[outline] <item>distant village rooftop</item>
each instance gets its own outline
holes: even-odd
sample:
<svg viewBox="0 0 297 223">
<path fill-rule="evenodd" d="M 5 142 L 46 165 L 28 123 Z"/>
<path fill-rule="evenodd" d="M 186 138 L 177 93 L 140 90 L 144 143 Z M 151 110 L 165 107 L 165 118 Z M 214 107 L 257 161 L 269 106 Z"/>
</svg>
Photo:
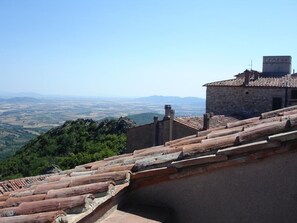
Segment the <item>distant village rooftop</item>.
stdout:
<svg viewBox="0 0 297 223">
<path fill-rule="evenodd" d="M 236 78 L 227 80 L 219 81 L 208 83 L 202 86 L 208 87 L 213 86 L 211 87 L 219 86 L 240 87 L 244 86 L 245 87 L 268 87 L 285 88 L 283 87 L 297 88 L 297 75 L 288 74 L 280 77 L 266 77 L 264 74 L 254 70 L 245 70 L 244 72 L 239 74 L 235 75 Z"/>
</svg>

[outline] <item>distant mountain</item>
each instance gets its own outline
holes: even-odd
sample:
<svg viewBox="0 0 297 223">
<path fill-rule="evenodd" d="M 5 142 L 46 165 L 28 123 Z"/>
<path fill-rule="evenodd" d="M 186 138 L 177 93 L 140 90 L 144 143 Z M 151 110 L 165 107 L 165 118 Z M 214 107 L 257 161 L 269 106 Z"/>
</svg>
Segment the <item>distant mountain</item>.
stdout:
<svg viewBox="0 0 297 223">
<path fill-rule="evenodd" d="M 155 96 L 144 97 L 136 98 L 135 101 L 148 103 L 161 104 L 165 105 L 166 104 L 179 104 L 177 105 L 186 104 L 194 104 L 203 105 L 204 107 L 205 99 L 196 97 L 186 97 L 168 96 L 159 96 L 155 95 Z"/>
<path fill-rule="evenodd" d="M 15 97 L 11 98 L 0 98 L 0 103 L 37 103 L 41 101 L 42 100 L 30 97 Z"/>
</svg>

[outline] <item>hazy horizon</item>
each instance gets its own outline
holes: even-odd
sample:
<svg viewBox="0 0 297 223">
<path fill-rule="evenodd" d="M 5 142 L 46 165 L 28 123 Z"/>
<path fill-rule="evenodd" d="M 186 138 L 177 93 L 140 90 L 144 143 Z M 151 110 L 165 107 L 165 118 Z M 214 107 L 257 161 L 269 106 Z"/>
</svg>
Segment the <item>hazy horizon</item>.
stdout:
<svg viewBox="0 0 297 223">
<path fill-rule="evenodd" d="M 114 99 L 136 99 L 141 98 L 160 97 L 175 97 L 183 99 L 184 98 L 191 98 L 206 99 L 205 97 L 189 96 L 168 95 L 157 95 L 137 96 L 95 96 L 97 95 L 91 96 L 69 95 L 47 95 L 38 93 L 30 92 L 0 92 L 0 99 L 11 98 L 25 97 L 34 98 L 68 98 L 89 99 L 104 98 L 109 99 L 107 98 Z"/>
</svg>

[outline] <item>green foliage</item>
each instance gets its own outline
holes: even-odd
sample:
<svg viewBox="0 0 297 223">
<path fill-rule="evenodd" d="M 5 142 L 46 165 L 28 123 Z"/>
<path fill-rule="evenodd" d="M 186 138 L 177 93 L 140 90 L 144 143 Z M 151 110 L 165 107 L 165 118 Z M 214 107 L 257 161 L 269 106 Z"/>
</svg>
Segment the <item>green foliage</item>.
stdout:
<svg viewBox="0 0 297 223">
<path fill-rule="evenodd" d="M 126 130 L 134 125 L 128 118 L 121 118 L 117 120 L 110 120 L 106 119 L 100 122 L 89 120 L 79 119 L 75 121 L 66 121 L 62 126 L 52 129 L 46 133 L 41 135 L 34 139 L 33 139 L 18 151 L 11 157 L 2 161 L 0 164 L 0 180 L 43 174 L 52 166 L 56 166 L 62 169 L 69 169 L 81 164 L 91 162 L 122 153 L 125 151 L 126 139 Z"/>
</svg>

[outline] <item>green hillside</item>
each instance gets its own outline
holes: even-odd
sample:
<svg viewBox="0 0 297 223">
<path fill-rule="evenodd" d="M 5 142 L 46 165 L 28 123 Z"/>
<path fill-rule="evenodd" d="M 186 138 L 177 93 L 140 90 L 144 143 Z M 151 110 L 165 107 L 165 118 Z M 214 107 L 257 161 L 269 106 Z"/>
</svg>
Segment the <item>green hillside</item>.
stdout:
<svg viewBox="0 0 297 223">
<path fill-rule="evenodd" d="M 132 127 L 135 124 L 127 118 L 121 118 L 117 120 L 109 120 L 107 119 L 99 122 L 89 119 L 79 119 L 75 121 L 66 121 L 62 126 L 54 128 L 32 140 L 15 153 L 15 155 L 7 159 L 1 161 L 0 166 L 0 180 L 43 174 L 54 167 L 62 169 L 69 169 L 81 164 L 99 160 L 111 156 L 123 153 L 125 149 L 126 142 L 126 138 L 125 134 L 128 128 Z"/>
<path fill-rule="evenodd" d="M 47 131 L 48 129 L 47 130 L 43 128 L 25 128 L 22 126 L 18 125 L 0 124 L 0 160 L 10 157 L 30 140 Z"/>
</svg>

